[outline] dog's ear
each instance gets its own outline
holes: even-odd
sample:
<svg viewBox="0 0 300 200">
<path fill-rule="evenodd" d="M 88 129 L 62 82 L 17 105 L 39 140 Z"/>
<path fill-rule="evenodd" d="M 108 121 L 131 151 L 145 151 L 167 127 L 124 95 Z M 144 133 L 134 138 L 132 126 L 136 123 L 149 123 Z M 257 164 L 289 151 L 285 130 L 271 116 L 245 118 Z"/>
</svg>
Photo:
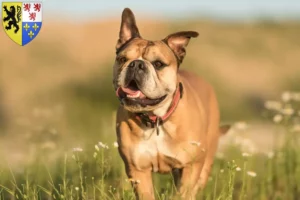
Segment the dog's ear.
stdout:
<svg viewBox="0 0 300 200">
<path fill-rule="evenodd" d="M 117 50 L 128 41 L 133 38 L 140 37 L 139 31 L 136 24 L 135 18 L 133 13 L 129 8 L 125 8 L 122 13 L 122 18 L 120 30 L 119 34 L 119 38 L 117 42 L 116 48 Z"/>
<path fill-rule="evenodd" d="M 185 49 L 187 46 L 191 37 L 195 38 L 199 35 L 198 32 L 192 31 L 181 31 L 183 32 L 179 32 L 168 35 L 163 41 L 164 42 L 173 50 L 178 59 L 180 63 L 182 62 L 184 57 L 186 53 Z"/>
</svg>

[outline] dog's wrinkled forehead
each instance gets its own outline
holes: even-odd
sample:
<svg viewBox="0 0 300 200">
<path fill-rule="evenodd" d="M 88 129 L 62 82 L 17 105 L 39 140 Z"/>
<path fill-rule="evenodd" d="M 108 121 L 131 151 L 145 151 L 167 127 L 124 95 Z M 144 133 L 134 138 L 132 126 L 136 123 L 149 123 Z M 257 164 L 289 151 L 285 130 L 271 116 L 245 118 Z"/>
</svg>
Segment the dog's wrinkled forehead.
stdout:
<svg viewBox="0 0 300 200">
<path fill-rule="evenodd" d="M 147 46 L 148 42 L 147 40 L 139 39 L 140 38 L 136 38 L 132 40 L 131 40 L 119 48 L 116 53 L 118 55 L 130 56 L 130 54 L 139 55 L 141 55 L 145 50 Z"/>
<path fill-rule="evenodd" d="M 171 60 L 175 60 L 176 62 L 176 57 L 172 51 L 164 42 L 160 41 L 150 41 L 140 38 L 135 38 L 122 46 L 119 50 L 118 48 L 117 55 L 120 56 L 126 56 L 128 60 L 129 59 L 145 59 L 151 61 L 157 60 L 158 59 L 166 62 L 170 62 Z M 171 64 L 173 63 L 169 63 L 167 64 Z"/>
</svg>

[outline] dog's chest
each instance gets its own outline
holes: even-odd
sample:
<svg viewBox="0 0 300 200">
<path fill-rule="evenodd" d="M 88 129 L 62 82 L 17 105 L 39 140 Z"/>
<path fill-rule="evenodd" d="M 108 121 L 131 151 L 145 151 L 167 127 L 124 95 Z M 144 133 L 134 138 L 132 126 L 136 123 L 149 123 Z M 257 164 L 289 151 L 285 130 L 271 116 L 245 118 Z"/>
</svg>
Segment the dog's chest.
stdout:
<svg viewBox="0 0 300 200">
<path fill-rule="evenodd" d="M 156 128 L 146 128 L 142 130 L 143 137 L 139 141 L 132 149 L 132 157 L 133 163 L 137 169 L 143 169 L 151 167 L 153 172 L 169 172 L 174 166 L 181 167 L 185 164 L 185 160 L 181 158 L 183 156 L 178 156 L 176 152 L 177 152 L 177 144 L 174 144 L 174 142 L 170 136 L 170 133 L 175 133 L 176 129 L 175 125 L 169 123 L 162 127 L 163 126 L 158 127 L 159 129 L 159 135 Z"/>
</svg>

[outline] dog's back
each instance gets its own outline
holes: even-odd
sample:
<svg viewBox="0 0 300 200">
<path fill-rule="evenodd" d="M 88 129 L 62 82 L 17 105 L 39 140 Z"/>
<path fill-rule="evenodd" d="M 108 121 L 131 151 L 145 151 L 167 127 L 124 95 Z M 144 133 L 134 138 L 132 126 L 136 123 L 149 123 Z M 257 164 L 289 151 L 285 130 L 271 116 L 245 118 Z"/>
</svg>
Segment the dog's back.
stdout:
<svg viewBox="0 0 300 200">
<path fill-rule="evenodd" d="M 179 77 L 186 86 L 193 90 L 195 95 L 197 95 L 200 99 L 203 105 L 203 107 L 207 116 L 208 121 L 211 122 L 215 120 L 219 120 L 219 112 L 218 105 L 215 93 L 212 86 L 210 84 L 200 77 L 191 72 L 184 70 L 179 70 Z"/>
</svg>

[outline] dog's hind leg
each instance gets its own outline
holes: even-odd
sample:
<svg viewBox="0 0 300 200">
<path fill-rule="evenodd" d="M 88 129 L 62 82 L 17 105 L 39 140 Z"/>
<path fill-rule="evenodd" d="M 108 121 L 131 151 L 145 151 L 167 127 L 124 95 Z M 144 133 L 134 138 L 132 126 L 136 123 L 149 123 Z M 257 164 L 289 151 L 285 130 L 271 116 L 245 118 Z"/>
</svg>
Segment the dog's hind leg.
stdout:
<svg viewBox="0 0 300 200">
<path fill-rule="evenodd" d="M 220 116 L 218 109 L 218 104 L 216 100 L 215 95 L 216 94 L 212 93 L 212 97 L 210 102 L 209 113 L 210 111 L 209 121 L 210 123 L 208 127 L 207 142 L 207 152 L 203 168 L 200 175 L 198 183 L 198 188 L 201 188 L 201 190 L 204 188 L 208 180 L 214 160 L 215 154 L 216 153 L 219 141 L 219 138 L 221 135 L 226 133 L 230 126 L 224 126 L 220 128 L 219 126 Z"/>
<path fill-rule="evenodd" d="M 218 142 L 216 142 L 211 144 L 211 148 L 207 149 L 209 150 L 206 158 L 205 161 L 202 171 L 200 175 L 199 183 L 198 183 L 200 188 L 203 189 L 205 186 L 209 177 L 214 160 L 214 158 L 217 147 Z M 225 134 L 230 128 L 229 124 L 224 126 L 220 126 L 218 134 L 219 134 L 219 137 Z M 217 140 L 219 140 L 218 138 Z"/>
<path fill-rule="evenodd" d="M 201 172 L 199 180 L 196 186 L 202 190 L 205 186 L 208 180 L 212 167 L 214 160 L 215 154 L 217 149 L 219 137 L 219 128 L 220 127 L 216 126 L 209 133 L 210 135 L 208 142 L 207 154 L 205 160 L 203 168 Z"/>
<path fill-rule="evenodd" d="M 200 175 L 200 179 L 198 181 L 197 185 L 197 189 L 201 188 L 200 189 L 202 190 L 205 186 L 208 180 L 211 170 L 213 162 L 213 160 L 209 160 L 207 159 L 204 164 L 203 168 Z"/>
</svg>

